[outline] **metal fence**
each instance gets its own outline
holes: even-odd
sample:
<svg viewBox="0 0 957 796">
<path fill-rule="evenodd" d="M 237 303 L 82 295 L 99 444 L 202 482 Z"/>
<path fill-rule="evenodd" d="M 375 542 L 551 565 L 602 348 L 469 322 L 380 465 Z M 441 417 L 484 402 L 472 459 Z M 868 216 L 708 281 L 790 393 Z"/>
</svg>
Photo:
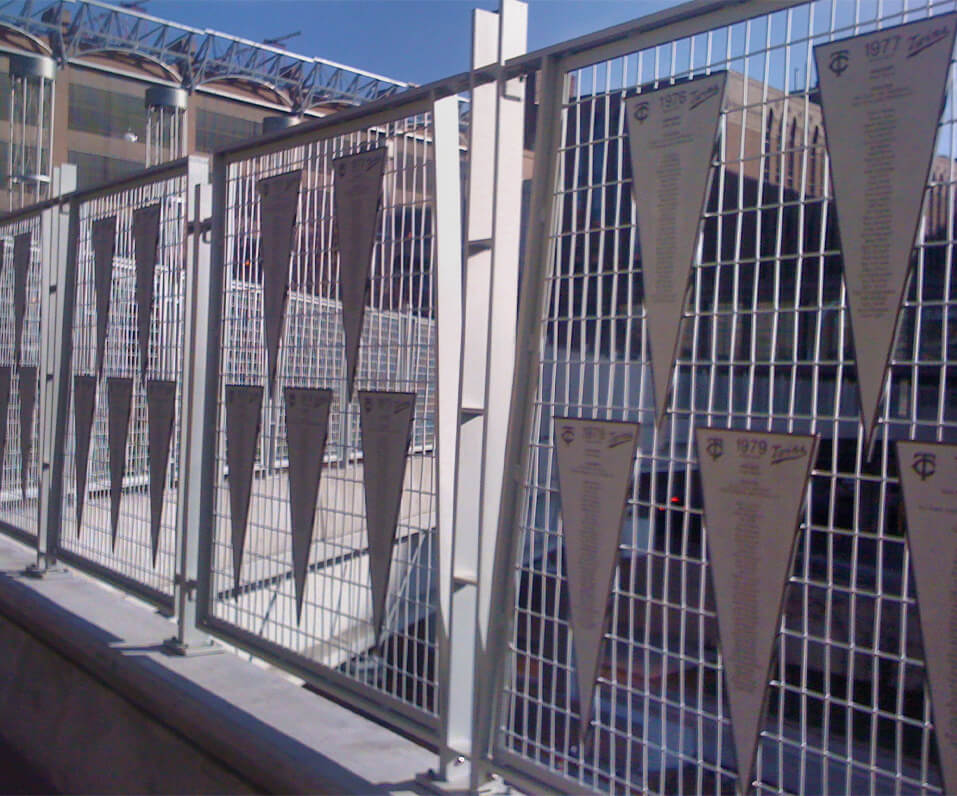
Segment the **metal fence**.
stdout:
<svg viewBox="0 0 957 796">
<path fill-rule="evenodd" d="M 942 790 L 901 507 L 893 440 L 957 440 L 953 332 L 954 82 L 948 86 L 914 272 L 907 291 L 873 456 L 866 454 L 860 426 L 854 357 L 812 51 L 815 44 L 952 10 L 953 2 L 821 2 L 744 6 L 720 3 L 691 14 L 684 9 L 576 47 L 559 46 L 539 57 L 543 70 L 532 204 L 541 209 L 542 226 L 531 223 L 520 330 L 531 343 L 519 349 L 513 446 L 505 467 L 520 471 L 519 484 L 506 493 L 502 519 L 504 561 L 496 587 L 509 597 L 497 606 L 510 620 L 502 637 L 490 761 L 507 776 L 565 791 L 731 793 L 737 772 L 725 694 L 692 429 L 703 425 L 821 435 L 784 605 L 753 783 L 758 792 L 935 793 Z M 725 69 L 729 78 L 699 249 L 683 316 L 671 397 L 660 434 L 655 425 L 623 102 L 635 93 Z M 596 691 L 594 736 L 580 745 L 552 424 L 555 416 L 638 421 L 643 429 L 630 487 Z"/>
<path fill-rule="evenodd" d="M 444 130 L 435 128 L 432 100 L 420 98 L 365 117 L 360 114 L 341 124 L 332 119 L 308 132 L 294 130 L 267 143 L 237 148 L 217 156 L 214 172 L 214 243 L 210 317 L 218 337 L 215 370 L 206 375 L 215 391 L 210 535 L 203 548 L 209 564 L 208 590 L 199 607 L 202 627 L 290 667 L 321 685 L 365 700 L 366 708 L 405 721 L 414 733 L 435 738 L 439 706 L 437 688 L 438 556 L 436 502 L 437 323 L 436 186 L 436 137 L 458 135 L 458 113 Z M 415 393 L 412 428 L 406 459 L 383 629 L 377 640 L 373 614 L 369 534 L 364 493 L 364 458 L 358 395 L 360 390 Z M 334 173 L 335 159 L 379 148 L 386 153 L 354 386 L 348 383 Z M 315 517 L 299 617 L 295 589 L 289 465 L 284 389 L 323 388 L 332 394 Z M 300 172 L 275 382 L 270 389 L 264 309 L 267 231 L 259 185 L 273 176 Z M 226 392 L 236 385 L 263 389 L 240 575 L 233 572 L 238 544 L 232 537 L 230 489 L 242 474 L 229 471 L 227 441 Z"/>
<path fill-rule="evenodd" d="M 36 537 L 39 521 L 39 477 L 37 452 L 40 440 L 40 416 L 38 396 L 41 355 L 42 282 L 41 243 L 42 208 L 36 208 L 0 224 L 0 245 L 3 249 L 0 264 L 0 441 L 0 522 L 13 530 L 31 537 Z"/>
<path fill-rule="evenodd" d="M 0 398 L 8 396 L 0 474 L 0 527 L 37 541 L 38 553 L 70 562 L 179 614 L 181 646 L 217 636 L 299 675 L 353 706 L 440 748 L 440 764 L 469 753 L 477 775 L 496 770 L 527 790 L 730 793 L 737 777 L 693 432 L 701 426 L 816 434 L 820 437 L 785 597 L 752 785 L 758 792 L 942 792 L 941 776 L 893 445 L 898 440 L 957 441 L 953 251 L 957 143 L 952 69 L 921 226 L 871 454 L 861 433 L 855 356 L 812 48 L 820 43 L 954 10 L 957 0 L 776 0 L 771 4 L 708 0 L 510 61 L 519 38 L 476 16 L 485 33 L 473 72 L 222 151 L 214 160 L 210 197 L 207 162 L 191 157 L 0 219 Z M 715 72 L 727 72 L 726 97 L 664 421 L 657 431 L 624 103 L 631 95 Z M 553 431 L 556 416 L 640 422 L 595 695 L 593 734 L 582 744 Z M 373 591 L 375 556 L 366 497 L 367 469 L 359 391 L 414 395 L 381 630 Z M 312 389 L 331 399 L 300 602 L 297 589 L 286 388 Z M 340 157 L 384 152 L 365 299 L 347 301 L 336 169 Z M 514 305 L 510 221 L 519 204 L 520 123 L 521 82 L 534 75 L 539 102 L 507 447 L 503 382 L 511 376 Z M 279 262 L 282 301 L 276 358 L 268 352 L 276 317 L 267 285 L 279 228 L 262 198 L 271 179 L 296 175 L 289 256 Z M 243 389 L 261 402 L 248 417 L 252 469 L 244 539 L 236 539 L 232 513 L 245 443 L 228 424 L 227 397 Z M 136 232 L 144 211 L 159 212 L 148 339 L 141 339 Z M 155 424 L 149 420 L 151 390 L 171 390 L 173 417 L 162 494 L 150 490 Z M 346 306 L 363 308 L 354 384 L 350 384 Z M 34 421 L 21 426 L 25 373 L 36 387 Z M 43 220 L 68 208 L 69 256 L 49 243 L 67 223 Z M 471 118 L 461 116 L 455 92 L 482 87 Z M 66 277 L 52 321 L 40 313 L 59 273 Z M 89 452 L 78 456 L 79 421 L 90 422 Z M 465 118 L 471 126 L 474 163 L 462 147 Z M 39 516 L 45 486 L 50 479 L 51 511 Z M 472 189 L 462 214 L 463 173 Z M 501 62 L 483 68 L 486 49 Z"/>
<path fill-rule="evenodd" d="M 57 552 L 62 558 L 114 580 L 171 611 L 173 602 L 179 484 L 185 330 L 187 208 L 191 189 L 207 181 L 208 163 L 200 157 L 180 160 L 104 188 L 78 193 L 71 198 L 74 261 L 72 271 L 72 354 L 69 370 L 69 408 L 65 439 L 61 518 Z M 155 554 L 151 535 L 150 432 L 146 392 L 156 383 L 175 384 L 175 408 Z M 158 208 L 158 236 L 152 282 L 152 306 L 144 366 L 140 335 L 134 231 L 136 213 L 145 208 Z M 120 494 L 113 494 L 111 476 L 111 400 L 118 402 L 113 412 L 119 420 L 113 436 L 127 428 Z M 84 381 L 95 386 L 86 462 L 78 461 L 78 422 L 83 424 L 84 408 L 89 406 L 78 392 Z M 98 287 L 94 227 L 105 221 L 110 247 L 105 261 L 111 272 Z M 130 389 L 128 419 L 116 413 L 124 384 Z M 98 363 L 98 317 L 106 309 L 105 337 Z M 112 508 L 116 498 L 120 501 L 114 538 Z M 108 302 L 98 298 L 104 288 L 109 292 Z M 85 466 L 85 485 L 77 470 Z"/>
</svg>

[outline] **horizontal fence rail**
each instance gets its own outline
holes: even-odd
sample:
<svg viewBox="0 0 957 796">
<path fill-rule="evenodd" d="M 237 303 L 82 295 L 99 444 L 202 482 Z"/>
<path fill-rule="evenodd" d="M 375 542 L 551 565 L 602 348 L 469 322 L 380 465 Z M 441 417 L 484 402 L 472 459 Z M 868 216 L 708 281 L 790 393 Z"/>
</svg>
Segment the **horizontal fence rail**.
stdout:
<svg viewBox="0 0 957 796">
<path fill-rule="evenodd" d="M 218 156 L 214 172 L 214 231 L 213 309 L 220 340 L 215 371 L 206 375 L 215 390 L 211 516 L 208 546 L 209 582 L 200 608 L 202 626 L 328 688 L 363 697 L 370 709 L 405 721 L 419 736 L 435 737 L 439 707 L 437 693 L 438 553 L 436 507 L 437 317 L 436 312 L 435 133 L 430 102 L 421 101 L 337 126 L 333 120 L 308 135 L 294 130 L 285 146 L 282 138 Z M 362 401 L 392 400 L 401 395 L 408 423 L 390 462 L 378 436 L 365 440 Z M 384 561 L 370 513 L 377 503 L 394 509 L 394 541 L 386 540 L 384 594 L 376 592 L 373 569 Z M 308 427 L 310 454 L 295 436 L 303 434 L 301 411 L 294 427 L 287 422 L 295 391 L 326 406 Z M 358 157 L 373 176 L 364 189 L 371 199 L 347 219 L 348 199 L 363 190 L 347 185 L 344 168 Z M 229 403 L 240 395 L 251 403 L 244 422 L 234 420 Z M 350 255 L 349 240 L 363 232 L 351 222 L 366 226 L 368 249 Z M 314 459 L 311 496 L 297 466 L 312 454 Z M 286 215 L 278 217 L 268 191 L 287 191 Z M 246 507 L 235 498 L 249 486 L 246 522 L 234 522 L 233 512 Z M 254 446 L 244 472 L 236 448 Z M 351 274 L 368 267 L 368 279 Z"/>
<path fill-rule="evenodd" d="M 751 788 L 759 792 L 940 793 L 941 777 L 928 689 L 894 448 L 895 440 L 957 441 L 953 333 L 954 83 L 950 76 L 909 286 L 904 299 L 872 454 L 867 450 L 860 420 L 855 356 L 812 47 L 837 39 L 954 10 L 954 3 L 819 2 L 768 10 L 760 5 L 706 10 L 593 47 L 562 48 L 541 57 L 544 75 L 533 197 L 545 226 L 530 225 L 521 325 L 528 344 L 520 347 L 511 455 L 504 465 L 521 476 L 503 504 L 503 564 L 494 587 L 509 598 L 498 605 L 509 621 L 500 638 L 500 671 L 490 759 L 501 773 L 537 787 L 617 793 L 732 792 L 743 764 L 735 760 L 693 429 L 707 426 L 820 435 L 777 635 Z M 676 355 L 673 387 L 657 432 L 628 134 L 623 107 L 627 97 L 687 79 L 726 72 L 726 99 Z M 640 422 L 640 438 L 630 477 L 596 685 L 591 736 L 582 740 L 572 628 L 553 421 L 559 417 Z"/>
<path fill-rule="evenodd" d="M 112 580 L 171 611 L 173 603 L 179 482 L 185 320 L 187 211 L 191 189 L 208 178 L 205 159 L 185 159 L 114 187 L 79 193 L 72 199 L 74 259 L 72 265 L 72 353 L 69 372 L 69 408 L 66 429 L 58 553 L 62 558 Z M 162 390 L 167 401 L 156 400 Z"/>
</svg>

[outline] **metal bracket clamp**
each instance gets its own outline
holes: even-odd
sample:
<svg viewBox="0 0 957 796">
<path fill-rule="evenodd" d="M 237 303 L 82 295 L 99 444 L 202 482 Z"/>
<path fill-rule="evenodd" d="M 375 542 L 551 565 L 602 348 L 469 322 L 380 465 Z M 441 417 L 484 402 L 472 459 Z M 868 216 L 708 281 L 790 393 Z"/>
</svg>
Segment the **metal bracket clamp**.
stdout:
<svg viewBox="0 0 957 796">
<path fill-rule="evenodd" d="M 198 222 L 194 221 L 188 221 L 186 227 L 187 235 L 200 234 L 203 238 L 204 241 L 209 242 L 212 229 L 212 218 L 208 217 Z"/>
</svg>

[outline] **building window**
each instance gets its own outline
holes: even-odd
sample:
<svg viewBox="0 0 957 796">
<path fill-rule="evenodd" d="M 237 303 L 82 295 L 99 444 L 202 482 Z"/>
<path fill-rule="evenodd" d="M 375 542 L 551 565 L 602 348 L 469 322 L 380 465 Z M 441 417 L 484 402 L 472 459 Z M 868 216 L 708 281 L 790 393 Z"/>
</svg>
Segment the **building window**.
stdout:
<svg viewBox="0 0 957 796">
<path fill-rule="evenodd" d="M 71 82 L 69 89 L 68 125 L 70 129 L 113 138 L 118 138 L 130 133 L 140 140 L 145 140 L 146 113 L 143 96 L 135 96 L 113 92 Z"/>
<path fill-rule="evenodd" d="M 261 135 L 262 124 L 248 119 L 238 118 L 200 108 L 196 112 L 196 149 L 201 152 L 213 152 L 238 142 Z"/>
<path fill-rule="evenodd" d="M 68 154 L 68 162 L 77 166 L 77 188 L 84 188 L 104 183 L 127 176 L 144 168 L 144 164 L 139 161 L 134 161 L 102 155 L 86 153 L 70 150 Z"/>
</svg>

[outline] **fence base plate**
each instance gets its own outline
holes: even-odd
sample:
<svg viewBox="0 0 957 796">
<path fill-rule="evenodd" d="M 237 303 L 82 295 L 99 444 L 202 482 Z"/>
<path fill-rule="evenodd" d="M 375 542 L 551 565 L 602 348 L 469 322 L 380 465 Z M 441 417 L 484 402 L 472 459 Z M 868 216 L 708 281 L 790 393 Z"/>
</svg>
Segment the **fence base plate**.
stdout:
<svg viewBox="0 0 957 796">
<path fill-rule="evenodd" d="M 163 643 L 163 650 L 168 654 L 184 657 L 195 657 L 207 655 L 220 654 L 225 651 L 222 646 L 211 640 L 202 643 L 190 644 L 182 642 L 175 637 L 167 638 Z"/>
</svg>

